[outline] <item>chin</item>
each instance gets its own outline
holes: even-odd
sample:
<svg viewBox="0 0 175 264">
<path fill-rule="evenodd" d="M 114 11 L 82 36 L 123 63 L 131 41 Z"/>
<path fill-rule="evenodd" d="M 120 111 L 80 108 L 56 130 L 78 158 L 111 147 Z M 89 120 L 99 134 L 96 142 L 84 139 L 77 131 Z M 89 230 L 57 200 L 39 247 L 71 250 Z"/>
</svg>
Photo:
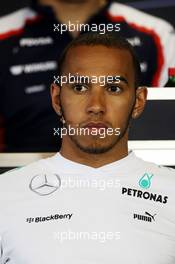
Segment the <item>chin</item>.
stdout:
<svg viewBox="0 0 175 264">
<path fill-rule="evenodd" d="M 110 138 L 112 137 L 104 138 L 98 138 L 100 137 L 92 138 L 83 138 L 71 137 L 72 140 L 76 146 L 77 147 L 81 150 L 86 153 L 93 154 L 100 154 L 105 153 L 112 149 L 117 143 L 119 139 L 118 137 Z"/>
</svg>

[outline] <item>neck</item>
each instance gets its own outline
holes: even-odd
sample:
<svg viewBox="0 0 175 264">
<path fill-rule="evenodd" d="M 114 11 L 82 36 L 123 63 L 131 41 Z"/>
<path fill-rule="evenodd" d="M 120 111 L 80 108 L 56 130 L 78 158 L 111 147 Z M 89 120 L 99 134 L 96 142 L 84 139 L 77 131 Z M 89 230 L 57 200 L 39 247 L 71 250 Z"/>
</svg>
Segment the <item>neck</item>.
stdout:
<svg viewBox="0 0 175 264">
<path fill-rule="evenodd" d="M 86 153 L 81 150 L 77 147 L 75 145 L 72 141 L 68 136 L 64 136 L 63 138 L 62 145 L 60 150 L 60 154 L 67 159 L 71 160 L 78 163 L 86 165 L 92 167 L 97 168 L 110 163 L 114 162 L 123 158 L 127 156 L 128 154 L 128 146 L 127 141 L 128 143 L 128 137 L 127 132 L 124 137 L 121 139 L 119 141 L 113 148 L 105 153 L 99 154 L 92 154 Z"/>
<path fill-rule="evenodd" d="M 91 0 L 74 1 L 52 0 L 39 0 L 40 5 L 46 5 L 51 6 L 54 12 L 56 17 L 60 22 L 64 24 L 68 24 L 69 22 L 73 24 L 81 23 L 85 23 L 90 17 L 96 13 L 106 4 L 106 0 L 95 0 L 97 1 Z"/>
</svg>

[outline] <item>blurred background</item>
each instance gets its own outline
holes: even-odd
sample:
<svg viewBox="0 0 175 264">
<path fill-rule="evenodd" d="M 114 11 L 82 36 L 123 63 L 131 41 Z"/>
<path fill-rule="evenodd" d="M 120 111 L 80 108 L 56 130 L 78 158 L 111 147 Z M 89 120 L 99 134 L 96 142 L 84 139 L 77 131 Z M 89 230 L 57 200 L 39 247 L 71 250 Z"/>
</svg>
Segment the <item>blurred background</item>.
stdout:
<svg viewBox="0 0 175 264">
<path fill-rule="evenodd" d="M 137 0 L 133 1 L 125 0 L 119 0 L 118 2 L 122 3 L 127 4 L 134 7 L 144 11 L 150 14 L 155 15 L 161 18 L 165 19 L 175 26 L 175 16 L 174 18 L 175 10 L 175 1 L 173 0 L 141 0 L 143 1 Z M 27 6 L 30 4 L 30 0 L 16 0 L 10 1 L 12 0 L 8 0 L 4 1 L 0 1 L 0 16 L 5 15 L 19 9 Z"/>
</svg>

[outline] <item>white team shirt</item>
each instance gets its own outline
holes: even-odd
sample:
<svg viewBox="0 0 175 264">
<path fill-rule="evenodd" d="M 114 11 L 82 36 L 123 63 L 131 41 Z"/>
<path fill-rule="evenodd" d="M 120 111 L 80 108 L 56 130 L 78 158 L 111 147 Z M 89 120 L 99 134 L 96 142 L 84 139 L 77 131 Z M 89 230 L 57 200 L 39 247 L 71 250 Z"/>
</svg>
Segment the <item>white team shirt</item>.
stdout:
<svg viewBox="0 0 175 264">
<path fill-rule="evenodd" d="M 152 163 L 146 162 L 135 156 L 134 152 L 130 152 L 127 157 L 99 168 L 94 168 L 71 161 L 66 159 L 58 153 L 51 158 L 43 159 L 17 170 L 8 172 L 0 176 L 0 264 L 48 264 L 52 263 L 61 264 L 141 264 L 175 264 L 175 170 L 158 166 Z"/>
</svg>

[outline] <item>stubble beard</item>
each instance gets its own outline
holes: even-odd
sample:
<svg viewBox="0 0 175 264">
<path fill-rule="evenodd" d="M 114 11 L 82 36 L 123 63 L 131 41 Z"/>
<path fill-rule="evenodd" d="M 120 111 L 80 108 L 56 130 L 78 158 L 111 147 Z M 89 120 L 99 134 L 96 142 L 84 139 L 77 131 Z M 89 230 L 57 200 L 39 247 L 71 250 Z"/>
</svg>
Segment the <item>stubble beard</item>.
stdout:
<svg viewBox="0 0 175 264">
<path fill-rule="evenodd" d="M 103 144 L 103 140 L 105 140 L 105 138 L 99 138 L 99 134 L 98 136 L 90 136 L 93 137 L 92 141 L 93 142 L 88 145 L 81 143 L 81 140 L 79 140 L 79 136 L 73 135 L 69 135 L 69 137 L 74 144 L 75 144 L 78 149 L 85 153 L 92 154 L 101 154 L 106 153 L 114 148 L 123 138 L 126 134 L 130 123 L 132 112 L 133 111 L 131 111 L 124 126 L 122 130 L 120 130 L 120 134 L 118 135 L 113 136 L 113 140 L 111 141 L 107 144 Z M 110 137 L 112 136 L 108 136 L 106 137 Z M 66 126 L 67 128 L 67 125 Z"/>
<path fill-rule="evenodd" d="M 124 126 L 122 130 L 120 130 L 120 134 L 115 136 L 111 143 L 105 146 L 102 144 L 97 143 L 102 140 L 104 139 L 99 139 L 99 136 L 95 136 L 96 138 L 93 143 L 89 146 L 84 146 L 79 139 L 79 136 L 73 135 L 68 135 L 71 140 L 75 145 L 78 149 L 85 153 L 92 154 L 101 154 L 109 152 L 112 149 L 125 137 L 126 133 L 128 133 L 128 129 L 129 129 L 132 118 L 132 114 L 136 99 L 135 97 L 135 99 L 130 112 L 128 116 Z M 63 125 L 67 128 L 68 128 L 68 124 L 66 123 Z M 63 116 L 64 114 L 63 108 L 62 107 Z"/>
</svg>

